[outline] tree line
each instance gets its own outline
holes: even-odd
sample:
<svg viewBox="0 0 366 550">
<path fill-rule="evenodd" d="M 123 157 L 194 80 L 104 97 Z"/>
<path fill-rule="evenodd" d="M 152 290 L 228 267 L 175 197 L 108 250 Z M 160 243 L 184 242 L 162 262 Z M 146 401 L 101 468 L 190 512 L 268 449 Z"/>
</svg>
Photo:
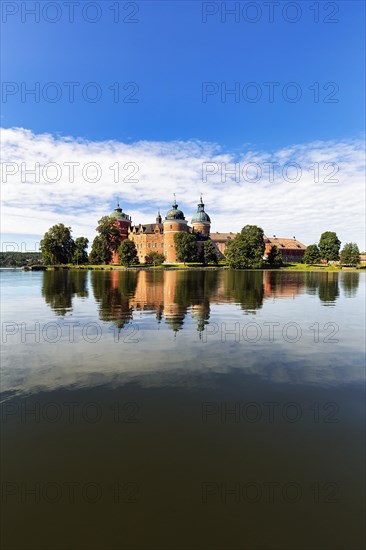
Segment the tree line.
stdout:
<svg viewBox="0 0 366 550">
<path fill-rule="evenodd" d="M 307 247 L 304 256 L 304 263 L 312 265 L 319 263 L 322 261 L 331 262 L 338 261 L 345 266 L 355 267 L 360 261 L 360 252 L 356 243 L 346 243 L 340 252 L 341 243 L 335 232 L 328 231 L 321 234 L 320 239 L 318 244 L 312 244 Z"/>
<path fill-rule="evenodd" d="M 41 252 L 18 252 L 9 251 L 5 252 L 0 252 L 0 267 L 21 267 L 25 265 L 37 265 L 41 264 L 42 260 Z"/>
</svg>

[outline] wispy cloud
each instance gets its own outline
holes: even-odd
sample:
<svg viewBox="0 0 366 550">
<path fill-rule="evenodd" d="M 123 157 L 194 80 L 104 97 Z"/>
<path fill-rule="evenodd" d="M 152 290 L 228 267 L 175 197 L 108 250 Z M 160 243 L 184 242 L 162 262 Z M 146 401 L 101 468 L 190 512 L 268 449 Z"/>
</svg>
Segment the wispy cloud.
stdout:
<svg viewBox="0 0 366 550">
<path fill-rule="evenodd" d="M 134 223 L 153 221 L 159 206 L 163 215 L 170 206 L 173 192 L 177 194 L 178 203 L 189 221 L 194 212 L 201 191 L 212 221 L 212 231 L 236 231 L 248 223 L 260 225 L 268 235 L 296 237 L 306 244 L 317 241 L 322 230 L 335 230 L 343 242 L 356 241 L 364 250 L 364 211 L 365 197 L 364 174 L 364 143 L 361 139 L 293 144 L 279 151 L 263 151 L 250 149 L 247 144 L 240 154 L 225 150 L 217 144 L 197 141 L 152 142 L 142 141 L 130 144 L 113 141 L 92 142 L 81 139 L 34 133 L 21 127 L 2 130 L 2 229 L 5 234 L 26 234 L 41 235 L 53 224 L 62 222 L 72 227 L 74 236 L 83 235 L 93 239 L 97 219 L 109 212 L 118 196 L 123 210 L 131 215 Z M 25 171 L 33 170 L 39 162 L 39 177 Z"/>
</svg>

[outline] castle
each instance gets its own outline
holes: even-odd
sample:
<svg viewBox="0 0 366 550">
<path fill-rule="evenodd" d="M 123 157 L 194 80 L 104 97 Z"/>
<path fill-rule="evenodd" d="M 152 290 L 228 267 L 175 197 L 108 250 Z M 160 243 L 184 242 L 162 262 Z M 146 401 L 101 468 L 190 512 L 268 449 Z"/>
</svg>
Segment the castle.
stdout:
<svg viewBox="0 0 366 550">
<path fill-rule="evenodd" d="M 199 251 L 202 247 L 205 240 L 211 240 L 219 257 L 223 257 L 228 242 L 235 238 L 238 233 L 211 233 L 211 219 L 205 211 L 205 207 L 201 196 L 196 211 L 191 220 L 191 226 L 189 226 L 183 212 L 179 209 L 175 197 L 171 209 L 167 211 L 166 215 L 163 221 L 159 211 L 156 218 L 155 223 L 132 225 L 131 216 L 125 214 L 118 204 L 110 216 L 115 220 L 114 224 L 119 230 L 122 241 L 128 238 L 135 243 L 140 263 L 145 263 L 145 257 L 152 252 L 158 252 L 164 254 L 168 264 L 178 262 L 174 240 L 174 235 L 179 232 L 185 232 L 195 234 L 197 238 L 197 246 Z M 273 246 L 277 246 L 285 262 L 300 262 L 307 247 L 294 238 L 290 239 L 265 236 L 265 256 L 269 253 Z M 111 264 L 119 264 L 118 253 L 113 251 Z"/>
</svg>

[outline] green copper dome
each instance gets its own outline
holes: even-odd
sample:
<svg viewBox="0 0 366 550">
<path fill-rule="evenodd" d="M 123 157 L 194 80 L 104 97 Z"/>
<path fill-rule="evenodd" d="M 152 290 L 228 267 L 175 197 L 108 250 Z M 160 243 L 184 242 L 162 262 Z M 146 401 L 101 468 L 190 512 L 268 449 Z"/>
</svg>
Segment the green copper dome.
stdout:
<svg viewBox="0 0 366 550">
<path fill-rule="evenodd" d="M 130 219 L 128 215 L 124 214 L 122 210 L 119 205 L 118 203 L 117 206 L 110 215 L 110 217 L 115 219 L 119 221 L 129 220 Z"/>
<path fill-rule="evenodd" d="M 197 206 L 198 206 L 197 212 L 194 215 L 191 221 L 191 223 L 207 222 L 210 223 L 210 218 L 206 212 L 204 210 L 204 204 L 202 201 L 202 197 L 201 195 L 200 202 Z"/>
<path fill-rule="evenodd" d="M 172 207 L 167 213 L 165 219 L 168 220 L 186 220 L 182 211 L 178 209 L 178 203 L 177 205 L 175 198 Z"/>
</svg>

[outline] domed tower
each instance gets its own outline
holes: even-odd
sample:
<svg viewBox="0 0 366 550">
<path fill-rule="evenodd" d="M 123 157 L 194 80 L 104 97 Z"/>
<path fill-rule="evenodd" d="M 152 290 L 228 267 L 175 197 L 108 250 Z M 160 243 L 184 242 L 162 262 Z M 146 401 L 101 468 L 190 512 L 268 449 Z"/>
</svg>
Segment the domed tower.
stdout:
<svg viewBox="0 0 366 550">
<path fill-rule="evenodd" d="M 164 231 L 164 253 L 166 257 L 166 263 L 177 263 L 176 251 L 175 250 L 174 235 L 179 232 L 183 231 L 186 232 L 188 231 L 187 222 L 182 211 L 178 209 L 178 205 L 176 202 L 175 197 L 172 207 L 167 213 L 165 219 L 163 223 Z"/>
<path fill-rule="evenodd" d="M 131 223 L 131 217 L 124 213 L 120 207 L 118 202 L 117 206 L 110 215 L 111 218 L 115 220 L 114 224 L 118 229 L 121 237 L 120 242 L 128 238 L 128 234 Z M 112 259 L 111 263 L 119 264 L 118 253 L 116 252 L 112 252 Z"/>
<path fill-rule="evenodd" d="M 118 203 L 117 206 L 109 216 L 115 220 L 114 225 L 119 229 L 121 236 L 121 240 L 128 238 L 128 231 L 131 225 L 131 217 L 124 213 L 123 212 Z"/>
<path fill-rule="evenodd" d="M 197 233 L 199 233 L 207 238 L 210 234 L 210 228 L 211 222 L 210 218 L 204 209 L 204 204 L 202 201 L 202 195 L 200 201 L 197 206 L 198 206 L 197 212 L 194 215 L 191 221 L 193 230 Z"/>
</svg>

